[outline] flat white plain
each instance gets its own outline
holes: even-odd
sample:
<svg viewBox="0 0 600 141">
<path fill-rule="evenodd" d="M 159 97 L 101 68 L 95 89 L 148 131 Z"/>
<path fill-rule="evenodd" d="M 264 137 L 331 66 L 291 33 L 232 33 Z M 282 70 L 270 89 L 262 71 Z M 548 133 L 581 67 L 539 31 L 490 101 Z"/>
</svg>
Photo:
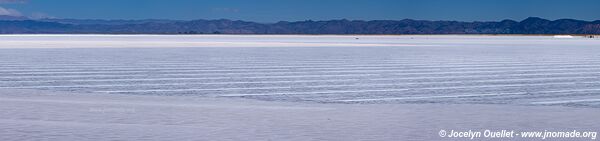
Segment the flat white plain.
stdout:
<svg viewBox="0 0 600 141">
<path fill-rule="evenodd" d="M 188 36 L 164 35 L 1 35 L 0 40 L 0 128 L 0 140 L 234 140 L 398 140 L 402 139 L 425 140 L 438 140 L 437 131 L 444 129 L 494 128 L 499 129 L 596 129 L 600 126 L 595 122 L 600 106 L 600 47 L 600 40 L 581 38 L 559 39 L 548 36 L 317 36 L 291 35 L 192 35 Z"/>
<path fill-rule="evenodd" d="M 599 50 L 600 40 L 584 38 L 559 39 L 547 36 L 358 36 L 325 35 L 321 36 L 292 35 L 75 35 L 2 35 L 0 39 L 1 57 L 0 88 L 53 90 L 73 92 L 117 94 L 189 96 L 212 97 L 237 97 L 273 101 L 297 101 L 331 103 L 448 103 L 538 105 L 564 105 L 588 107 L 600 107 L 600 102 L 595 94 L 600 91 Z"/>
</svg>

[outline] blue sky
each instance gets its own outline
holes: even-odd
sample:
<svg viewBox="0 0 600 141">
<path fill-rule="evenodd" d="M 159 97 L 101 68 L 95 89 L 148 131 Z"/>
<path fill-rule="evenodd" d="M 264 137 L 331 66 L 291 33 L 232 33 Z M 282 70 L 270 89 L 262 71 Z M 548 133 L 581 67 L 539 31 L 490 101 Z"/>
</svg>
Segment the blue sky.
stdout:
<svg viewBox="0 0 600 141">
<path fill-rule="evenodd" d="M 262 22 L 314 20 L 344 19 L 359 20 L 376 20 L 381 19 L 392 20 L 411 19 L 434 20 L 483 21 L 493 21 L 505 19 L 521 20 L 527 17 L 533 16 L 551 19 L 568 18 L 587 20 L 600 20 L 600 0 L 0 0 L 0 15 L 13 14 L 34 17 L 48 17 L 90 19 L 179 19 L 183 20 L 198 19 L 223 19 L 244 20 Z"/>
</svg>

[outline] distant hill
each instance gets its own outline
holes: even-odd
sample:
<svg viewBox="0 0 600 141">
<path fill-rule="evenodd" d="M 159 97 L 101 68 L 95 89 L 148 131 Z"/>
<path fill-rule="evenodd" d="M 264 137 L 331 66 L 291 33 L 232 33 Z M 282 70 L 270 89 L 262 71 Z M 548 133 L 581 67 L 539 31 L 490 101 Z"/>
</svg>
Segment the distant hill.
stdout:
<svg viewBox="0 0 600 141">
<path fill-rule="evenodd" d="M 0 19 L 0 34 L 22 34 L 35 33 L 58 34 L 76 33 L 79 34 L 600 34 L 600 21 L 587 21 L 568 19 L 555 20 L 555 21 L 532 17 L 521 21 L 506 20 L 495 22 L 470 22 L 448 21 L 437 21 L 415 20 L 408 19 L 402 20 L 377 20 L 369 21 L 351 20 L 305 21 L 289 22 L 285 21 L 274 23 L 260 23 L 244 21 L 223 20 L 194 20 L 190 21 L 168 20 L 89 20 L 67 19 L 42 19 L 36 20 L 19 17 L 14 17 L 2 16 Z"/>
</svg>

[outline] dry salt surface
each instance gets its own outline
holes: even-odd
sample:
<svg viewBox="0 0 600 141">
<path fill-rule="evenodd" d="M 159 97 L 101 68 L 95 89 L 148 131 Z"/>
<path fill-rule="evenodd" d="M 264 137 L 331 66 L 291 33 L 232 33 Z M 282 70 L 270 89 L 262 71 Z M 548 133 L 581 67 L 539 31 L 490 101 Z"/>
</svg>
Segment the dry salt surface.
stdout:
<svg viewBox="0 0 600 141">
<path fill-rule="evenodd" d="M 271 102 L 237 99 L 205 98 L 178 96 L 143 96 L 121 95 L 55 93 L 51 92 L 27 90 L 0 90 L 0 140 L 171 140 L 451 140 L 437 136 L 440 130 L 481 130 L 486 129 L 499 130 L 506 129 L 526 131 L 553 130 L 597 130 L 600 125 L 596 118 L 600 116 L 600 109 L 528 106 L 502 106 L 494 105 L 444 104 L 334 104 Z"/>
<path fill-rule="evenodd" d="M 0 48 L 121 48 L 125 47 L 130 48 L 159 48 L 196 47 L 366 47 L 399 46 L 421 46 L 415 44 L 392 42 L 384 42 L 385 39 L 393 38 L 393 36 L 342 36 L 326 35 L 318 36 L 296 35 L 288 35 L 284 36 L 278 35 L 67 35 L 29 35 L 0 35 Z"/>
<path fill-rule="evenodd" d="M 600 40 L 575 37 L 563 39 L 546 36 L 317 36 L 291 35 L 192 35 L 188 36 L 162 35 L 0 35 L 0 140 L 408 140 L 454 140 L 438 136 L 440 130 L 469 130 L 564 131 L 573 130 L 598 132 L 600 112 Z M 557 140 L 590 140 L 588 138 Z M 513 138 L 512 140 L 537 140 Z"/>
</svg>

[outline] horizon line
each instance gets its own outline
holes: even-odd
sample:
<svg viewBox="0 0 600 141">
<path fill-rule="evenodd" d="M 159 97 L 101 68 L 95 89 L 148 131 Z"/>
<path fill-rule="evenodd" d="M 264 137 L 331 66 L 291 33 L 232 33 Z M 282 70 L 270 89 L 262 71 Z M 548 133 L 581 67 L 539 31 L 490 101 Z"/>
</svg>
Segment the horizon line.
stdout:
<svg viewBox="0 0 600 141">
<path fill-rule="evenodd" d="M 338 19 L 316 20 L 311 19 L 299 20 L 283 20 L 271 22 L 262 22 L 249 20 L 235 19 L 222 18 L 214 19 L 205 19 L 201 18 L 195 19 L 170 19 L 156 18 L 134 19 L 118 19 L 84 18 L 81 19 L 77 18 L 40 18 L 38 19 L 30 17 L 24 16 L 20 16 L 0 15 L 1 16 L 19 18 L 25 18 L 23 19 L 16 19 L 12 20 L 0 19 L 0 21 L 17 21 L 30 20 L 34 21 L 47 20 L 88 20 L 111 21 L 136 21 L 153 20 L 176 21 L 196 21 L 200 20 L 213 21 L 223 20 L 236 21 L 250 22 L 266 24 L 270 24 L 282 22 L 299 22 L 312 21 L 316 22 L 323 21 L 344 21 L 342 20 L 351 21 L 401 21 L 405 20 L 424 21 L 431 21 L 460 22 L 492 22 L 511 21 L 515 21 L 517 22 L 526 20 L 531 18 L 535 18 L 552 21 L 565 20 L 575 20 L 589 22 L 593 22 L 600 21 L 600 19 L 592 20 L 585 20 L 573 18 L 562 18 L 550 19 L 541 17 L 533 16 L 528 17 L 520 20 L 511 19 L 509 18 L 497 20 L 475 20 L 471 21 L 451 20 L 439 20 L 417 19 L 408 18 L 400 19 L 374 19 L 370 20 L 360 19 L 352 19 L 344 18 Z"/>
</svg>

